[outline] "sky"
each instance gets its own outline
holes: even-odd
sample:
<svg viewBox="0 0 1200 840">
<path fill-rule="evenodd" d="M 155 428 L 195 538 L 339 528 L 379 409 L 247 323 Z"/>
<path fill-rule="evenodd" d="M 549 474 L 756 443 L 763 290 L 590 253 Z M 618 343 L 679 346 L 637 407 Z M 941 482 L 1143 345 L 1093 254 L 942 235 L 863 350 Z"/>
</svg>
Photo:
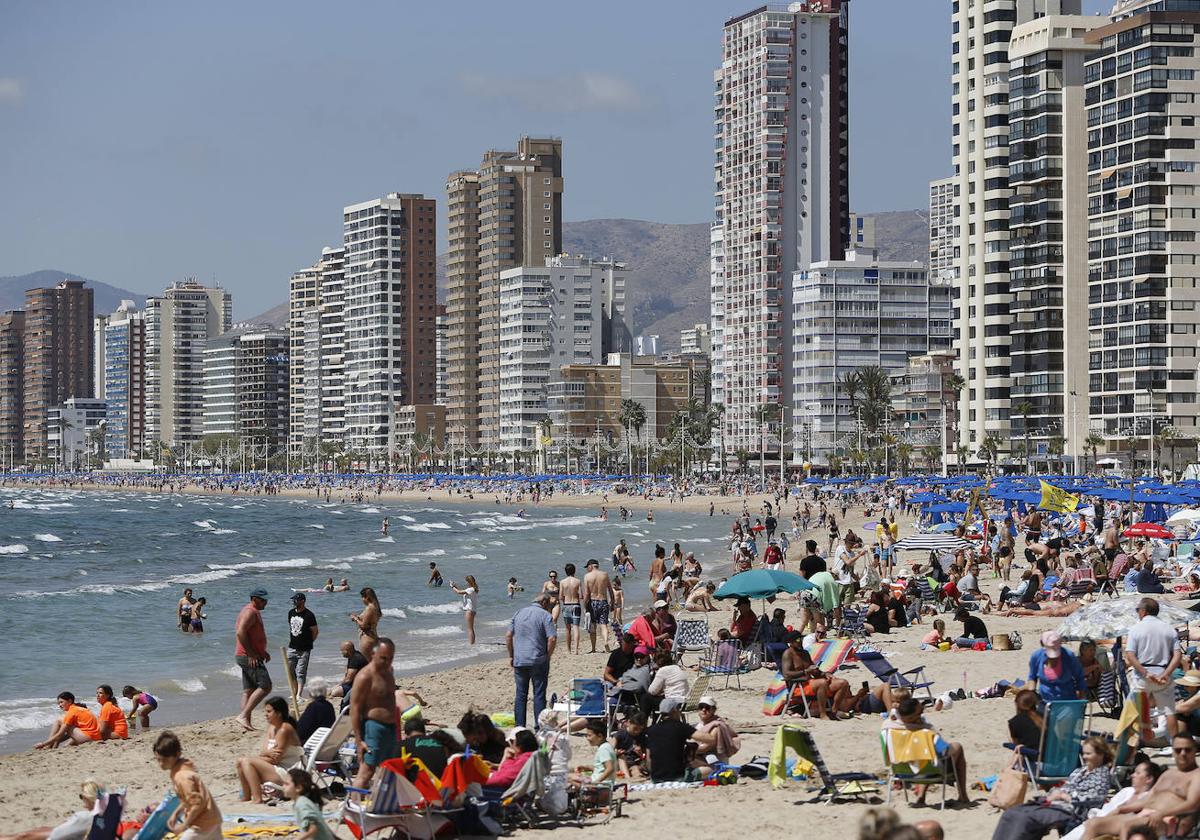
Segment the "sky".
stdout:
<svg viewBox="0 0 1200 840">
<path fill-rule="evenodd" d="M 53 267 L 147 294 L 186 277 L 219 282 L 233 292 L 236 317 L 247 317 L 286 300 L 289 274 L 316 261 L 322 246 L 341 241 L 341 207 L 398 190 L 437 198 L 444 242 L 444 186 L 449 171 L 476 167 L 486 148 L 511 148 L 520 134 L 560 136 L 564 145 L 565 219 L 621 217 L 673 223 L 706 222 L 712 217 L 712 74 L 719 62 L 722 22 L 755 6 L 705 0 L 435 4 L 378 0 L 179 4 L 137 0 L 110 5 L 48 1 L 6 6 L 0 25 L 0 276 Z M 949 175 L 949 0 L 851 0 L 851 209 L 867 212 L 927 207 L 927 181 Z M 1087 13 L 1103 8 L 1097 0 L 1083 0 Z"/>
</svg>

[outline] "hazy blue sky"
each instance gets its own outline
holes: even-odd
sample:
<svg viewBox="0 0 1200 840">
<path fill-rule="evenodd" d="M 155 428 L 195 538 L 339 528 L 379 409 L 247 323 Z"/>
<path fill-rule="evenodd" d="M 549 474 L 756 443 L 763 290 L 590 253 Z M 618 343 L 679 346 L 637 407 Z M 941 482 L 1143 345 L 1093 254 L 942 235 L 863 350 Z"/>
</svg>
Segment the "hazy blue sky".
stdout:
<svg viewBox="0 0 1200 840">
<path fill-rule="evenodd" d="M 443 204 L 445 175 L 453 169 L 475 166 L 486 148 L 508 148 L 520 134 L 554 134 L 564 139 L 567 220 L 624 216 L 672 223 L 708 221 L 712 203 L 712 72 L 718 63 L 722 21 L 754 5 L 692 0 L 531 3 L 277 2 L 181 4 L 131 0 L 117 4 L 46 2 L 7 5 L 0 28 L 0 275 L 54 267 L 147 293 L 185 276 L 218 280 L 232 290 L 239 318 L 285 300 L 287 277 L 340 238 L 340 207 L 394 191 L 423 192 Z M 865 212 L 926 206 L 928 180 L 948 174 L 949 3 L 944 0 L 851 0 L 852 207 Z"/>
</svg>

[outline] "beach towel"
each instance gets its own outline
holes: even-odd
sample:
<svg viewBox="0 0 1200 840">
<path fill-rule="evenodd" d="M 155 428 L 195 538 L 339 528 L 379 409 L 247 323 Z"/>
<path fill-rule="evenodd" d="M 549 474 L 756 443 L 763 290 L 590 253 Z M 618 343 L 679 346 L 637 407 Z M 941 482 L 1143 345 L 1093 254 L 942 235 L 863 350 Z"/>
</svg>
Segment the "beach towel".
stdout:
<svg viewBox="0 0 1200 840">
<path fill-rule="evenodd" d="M 735 733 L 726 721 L 719 719 L 696 727 L 697 732 L 712 732 L 715 736 L 715 743 L 714 752 L 719 756 L 730 757 L 734 755 L 740 750 L 741 744 L 739 736 Z"/>
<path fill-rule="evenodd" d="M 628 786 L 630 791 L 638 791 L 661 790 L 693 788 L 698 788 L 703 786 L 702 782 L 669 781 L 671 782 L 645 783 L 636 784 Z"/>
<path fill-rule="evenodd" d="M 766 690 L 763 700 L 763 714 L 769 716 L 777 716 L 783 714 L 786 707 L 788 696 L 787 684 L 781 673 L 777 672 Z"/>
<path fill-rule="evenodd" d="M 490 769 L 485 761 L 477 753 L 470 752 L 453 756 L 449 760 L 440 781 L 443 789 L 449 790 L 454 796 L 460 795 L 465 792 L 471 783 L 483 785 L 490 774 Z"/>
<path fill-rule="evenodd" d="M 1138 691 L 1133 693 L 1126 699 L 1116 725 L 1114 735 L 1119 741 L 1123 736 L 1127 738 L 1133 735 L 1137 735 L 1139 744 L 1153 738 L 1153 725 L 1151 720 L 1149 699 L 1147 693 Z"/>
<path fill-rule="evenodd" d="M 937 761 L 934 735 L 931 729 L 909 730 L 896 728 L 887 730 L 889 741 L 889 756 L 893 764 L 907 764 L 911 766 L 918 766 Z"/>
<path fill-rule="evenodd" d="M 826 673 L 832 673 L 849 661 L 854 661 L 855 643 L 850 639 L 836 639 L 832 640 L 823 640 L 815 643 L 807 650 L 816 666 Z"/>
<path fill-rule="evenodd" d="M 791 749 L 799 755 L 804 751 L 806 746 L 802 731 L 794 727 L 786 726 L 781 726 L 777 729 L 772 748 L 771 757 L 768 769 L 768 777 L 773 788 L 778 788 L 786 782 L 788 777 L 787 762 L 787 749 Z"/>
</svg>

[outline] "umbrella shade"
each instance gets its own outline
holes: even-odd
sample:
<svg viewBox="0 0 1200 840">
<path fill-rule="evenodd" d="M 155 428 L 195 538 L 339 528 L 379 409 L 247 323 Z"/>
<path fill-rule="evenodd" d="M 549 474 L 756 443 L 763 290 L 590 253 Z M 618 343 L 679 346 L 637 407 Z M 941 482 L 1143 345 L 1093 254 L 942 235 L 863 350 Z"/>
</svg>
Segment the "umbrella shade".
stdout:
<svg viewBox="0 0 1200 840">
<path fill-rule="evenodd" d="M 1166 520 L 1166 525 L 1183 524 L 1189 524 L 1200 520 L 1200 509 L 1186 509 L 1175 512 L 1170 518 Z"/>
<path fill-rule="evenodd" d="M 1094 640 L 1120 637 L 1126 633 L 1140 620 L 1137 614 L 1137 605 L 1141 598 L 1122 598 L 1085 605 L 1066 618 L 1057 631 L 1064 639 L 1080 640 L 1089 638 Z M 1197 614 L 1186 609 L 1160 600 L 1158 618 L 1173 626 L 1187 624 L 1198 619 Z"/>
<path fill-rule="evenodd" d="M 1174 536 L 1172 531 L 1160 525 L 1154 523 L 1144 522 L 1139 522 L 1124 531 L 1123 535 L 1129 537 L 1170 538 Z"/>
<path fill-rule="evenodd" d="M 931 533 L 910 536 L 900 540 L 895 544 L 894 548 L 900 550 L 915 550 L 936 551 L 941 550 L 956 551 L 974 548 L 973 543 L 968 540 L 958 537 L 952 534 Z"/>
<path fill-rule="evenodd" d="M 761 599 L 770 597 L 782 592 L 794 593 L 806 589 L 817 588 L 806 579 L 796 574 L 777 570 L 757 569 L 733 575 L 713 595 L 718 599 L 742 598 Z"/>
<path fill-rule="evenodd" d="M 953 532 L 958 527 L 958 523 L 954 522 L 944 522 L 932 527 L 931 531 L 936 533 Z"/>
</svg>

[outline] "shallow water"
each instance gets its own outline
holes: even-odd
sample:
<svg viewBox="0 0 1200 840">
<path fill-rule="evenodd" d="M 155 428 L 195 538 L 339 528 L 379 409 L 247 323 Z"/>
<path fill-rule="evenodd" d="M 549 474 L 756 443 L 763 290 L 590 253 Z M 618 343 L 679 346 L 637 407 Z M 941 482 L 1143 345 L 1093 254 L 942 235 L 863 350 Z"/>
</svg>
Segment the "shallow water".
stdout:
<svg viewBox="0 0 1200 840">
<path fill-rule="evenodd" d="M 724 520 L 657 508 L 655 524 L 645 522 L 643 505 L 634 505 L 635 519 L 600 521 L 594 509 L 540 508 L 521 518 L 514 509 L 478 501 L 442 507 L 380 502 L 353 505 L 294 499 L 0 488 L 0 661 L 0 753 L 25 748 L 39 739 L 59 714 L 52 698 L 65 689 L 90 702 L 97 684 L 134 685 L 161 698 L 155 726 L 236 713 L 240 683 L 233 659 L 233 624 L 251 589 L 265 586 L 271 597 L 264 615 L 273 660 L 270 669 L 277 688 L 287 689 L 279 647 L 286 642 L 286 614 L 293 588 L 320 588 L 327 577 L 350 579 L 351 593 L 309 593 L 308 603 L 321 628 L 309 675 L 340 676 L 344 663 L 337 644 L 358 635 L 347 613 L 361 609 L 360 587 L 375 587 L 384 611 L 379 632 L 397 641 L 396 671 L 411 672 L 451 666 L 501 651 L 508 617 L 542 585 L 547 569 L 596 557 L 608 569 L 613 545 L 625 536 L 639 570 L 626 586 L 630 603 L 644 603 L 646 574 L 656 540 L 669 550 L 676 540 L 710 566 L 720 561 Z M 448 586 L 428 588 L 429 562 L 436 561 L 448 583 L 473 573 L 481 586 L 476 647 L 468 646 L 458 598 Z M 175 605 L 187 585 L 208 600 L 204 635 L 188 635 L 178 632 Z M 504 587 L 512 575 L 527 589 L 510 601 Z M 384 538 L 379 527 L 384 515 L 391 517 L 391 534 Z"/>
</svg>

